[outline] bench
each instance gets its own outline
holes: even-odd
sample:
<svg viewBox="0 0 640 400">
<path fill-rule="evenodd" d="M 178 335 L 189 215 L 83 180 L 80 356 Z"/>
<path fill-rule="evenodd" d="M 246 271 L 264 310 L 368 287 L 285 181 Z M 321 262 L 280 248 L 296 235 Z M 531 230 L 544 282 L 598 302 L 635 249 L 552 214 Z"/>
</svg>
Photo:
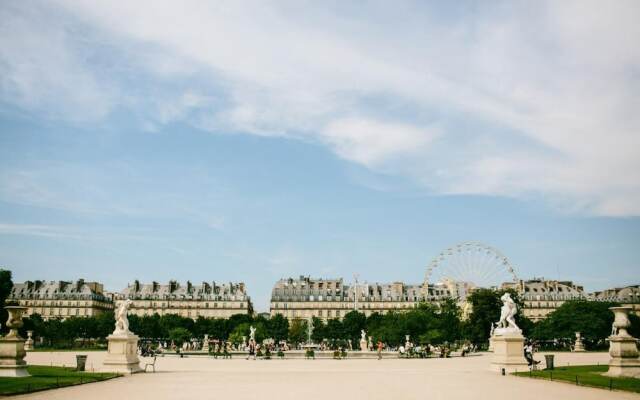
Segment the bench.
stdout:
<svg viewBox="0 0 640 400">
<path fill-rule="evenodd" d="M 154 374 L 156 372 L 155 370 L 155 366 L 157 355 L 154 355 L 153 360 L 151 363 L 146 363 L 144 369 L 146 373 L 147 371 L 147 367 L 151 366 L 153 370 Z"/>
</svg>

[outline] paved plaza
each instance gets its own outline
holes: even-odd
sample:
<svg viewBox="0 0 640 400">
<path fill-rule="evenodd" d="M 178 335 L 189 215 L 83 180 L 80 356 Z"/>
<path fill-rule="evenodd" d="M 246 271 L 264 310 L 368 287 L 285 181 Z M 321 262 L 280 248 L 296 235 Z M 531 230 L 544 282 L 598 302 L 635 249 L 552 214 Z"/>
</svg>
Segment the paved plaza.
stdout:
<svg viewBox="0 0 640 400">
<path fill-rule="evenodd" d="M 438 359 L 334 360 L 247 360 L 239 358 L 228 360 L 195 357 L 189 358 L 164 357 L 157 360 L 157 373 L 138 374 L 108 381 L 36 393 L 14 398 L 59 400 L 80 399 L 103 400 L 122 399 L 146 399 L 150 400 L 219 398 L 246 399 L 348 399 L 488 399 L 501 400 L 578 399 L 582 400 L 611 399 L 640 399 L 637 394 L 581 387 L 564 383 L 505 376 L 489 371 L 490 353 L 463 358 Z M 609 357 L 607 353 L 556 353 L 556 365 L 570 365 L 606 363 Z M 31 364 L 75 365 L 75 352 L 34 352 L 28 354 L 27 361 Z M 88 369 L 100 367 L 106 352 L 88 352 Z M 536 358 L 542 359 L 542 354 L 536 354 Z"/>
</svg>

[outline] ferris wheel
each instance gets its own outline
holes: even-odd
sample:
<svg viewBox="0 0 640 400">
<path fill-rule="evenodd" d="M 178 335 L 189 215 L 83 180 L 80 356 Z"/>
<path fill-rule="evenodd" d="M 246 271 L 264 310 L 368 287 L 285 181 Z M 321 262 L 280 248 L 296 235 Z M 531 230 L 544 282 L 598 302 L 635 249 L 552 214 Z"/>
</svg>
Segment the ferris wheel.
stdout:
<svg viewBox="0 0 640 400">
<path fill-rule="evenodd" d="M 425 283 L 438 283 L 454 285 L 458 288 L 459 297 L 464 297 L 469 288 L 478 287 L 490 288 L 499 287 L 502 283 L 509 282 L 518 283 L 518 278 L 512 265 L 506 256 L 493 247 L 479 242 L 468 241 L 460 243 L 445 250 L 435 257 L 427 267 L 425 277 Z"/>
</svg>

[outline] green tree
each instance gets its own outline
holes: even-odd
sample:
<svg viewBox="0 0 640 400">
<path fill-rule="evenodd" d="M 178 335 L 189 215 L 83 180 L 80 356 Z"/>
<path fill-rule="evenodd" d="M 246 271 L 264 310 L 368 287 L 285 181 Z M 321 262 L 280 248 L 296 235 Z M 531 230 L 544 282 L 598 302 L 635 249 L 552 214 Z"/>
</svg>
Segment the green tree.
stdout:
<svg viewBox="0 0 640 400">
<path fill-rule="evenodd" d="M 239 344 L 243 342 L 243 336 L 247 341 L 250 336 L 250 330 L 251 322 L 243 322 L 235 327 L 229 336 L 229 340 L 234 344 Z M 256 336 L 256 341 L 258 341 L 257 334 Z"/>
<path fill-rule="evenodd" d="M 249 324 L 253 322 L 253 319 L 251 315 L 247 314 L 235 314 L 233 315 L 227 319 L 227 330 L 228 334 L 231 334 L 239 324 Z"/>
<path fill-rule="evenodd" d="M 182 317 L 178 315 L 172 314 L 168 314 L 160 317 L 159 323 L 160 331 L 162 337 L 169 337 L 169 332 L 174 329 L 180 327 L 192 332 L 193 330 L 194 321 L 190 318 Z"/>
<path fill-rule="evenodd" d="M 297 318 L 292 320 L 289 326 L 288 338 L 289 342 L 294 344 L 305 343 L 307 340 L 307 321 Z"/>
<path fill-rule="evenodd" d="M 411 310 L 403 315 L 402 316 L 402 329 L 405 335 L 410 335 L 413 341 L 434 343 L 440 340 L 442 334 L 438 329 L 439 324 L 436 315 L 436 306 L 429 304 L 421 304 L 419 308 Z M 424 336 L 427 331 L 434 330 L 438 332 L 438 334 L 426 340 Z"/>
<path fill-rule="evenodd" d="M 464 326 L 465 336 L 476 345 L 481 345 L 488 341 L 492 323 L 499 320 L 500 314 L 500 309 L 502 305 L 499 294 L 495 290 L 482 288 L 474 291 L 467 297 L 467 301 L 472 305 L 472 311 Z"/>
<path fill-rule="evenodd" d="M 169 332 L 169 339 L 175 342 L 176 345 L 179 346 L 186 341 L 189 341 L 191 337 L 191 332 L 186 329 L 187 328 L 179 327 L 175 327 L 177 328 L 172 328 Z"/>
<path fill-rule="evenodd" d="M 440 302 L 438 308 L 438 318 L 437 318 L 439 329 L 442 334 L 442 340 L 444 341 L 453 342 L 461 338 L 461 311 L 456 301 L 456 300 L 448 298 Z"/>
<path fill-rule="evenodd" d="M 40 314 L 33 314 L 28 317 L 23 318 L 23 326 L 20 330 L 20 336 L 27 338 L 27 331 L 31 330 L 33 333 L 34 339 L 38 337 L 43 337 L 44 332 L 45 328 L 45 322 Z"/>
<path fill-rule="evenodd" d="M 267 326 L 268 336 L 272 337 L 276 342 L 287 339 L 289 331 L 289 322 L 287 318 L 280 314 L 276 314 L 267 321 Z"/>
<path fill-rule="evenodd" d="M 366 317 L 366 326 L 365 330 L 368 335 L 373 337 L 376 341 L 379 340 L 383 341 L 384 343 L 391 344 L 385 340 L 383 336 L 387 337 L 385 332 L 384 334 L 384 330 L 385 319 L 383 315 L 377 312 L 375 312 Z M 360 332 L 358 332 L 358 335 L 352 343 L 354 348 L 359 348 L 360 336 L 361 338 Z"/>
<path fill-rule="evenodd" d="M 208 333 L 211 338 L 226 340 L 229 336 L 230 333 L 228 329 L 228 320 L 223 318 L 211 319 L 208 328 Z"/>
<path fill-rule="evenodd" d="M 317 317 L 312 317 L 312 325 L 313 329 L 312 334 L 312 339 L 315 343 L 319 343 L 323 341 L 323 339 L 327 338 L 326 325 L 322 319 Z"/>
<path fill-rule="evenodd" d="M 381 316 L 380 324 L 367 331 L 367 335 L 372 337 L 374 342 L 379 340 L 385 343 L 393 346 L 397 346 L 404 343 L 405 328 L 406 322 L 405 317 L 403 314 L 393 311 Z"/>
<path fill-rule="evenodd" d="M 364 313 L 363 313 L 354 310 L 347 313 L 344 317 L 342 321 L 342 326 L 344 338 L 346 340 L 351 340 L 353 345 L 356 347 L 360 337 L 361 330 L 366 328 L 367 319 Z"/>
<path fill-rule="evenodd" d="M 592 347 L 598 343 L 602 343 L 604 339 L 610 335 L 612 322 L 614 317 L 612 312 L 607 308 L 617 305 L 614 303 L 577 300 L 575 301 L 567 301 L 535 326 L 532 333 L 533 338 L 539 340 L 565 339 L 569 342 L 573 342 L 575 336 L 575 332 L 581 332 L 585 342 L 585 346 Z"/>
<path fill-rule="evenodd" d="M 147 338 L 158 338 L 162 337 L 161 332 L 160 321 L 161 317 L 156 312 L 152 315 L 143 317 L 140 324 L 140 336 Z"/>
<path fill-rule="evenodd" d="M 345 336 L 344 334 L 342 322 L 337 318 L 332 319 L 328 320 L 325 330 L 325 337 L 331 340 L 343 340 Z"/>
<path fill-rule="evenodd" d="M 115 325 L 115 319 L 113 311 L 109 311 L 100 313 L 93 317 L 96 325 L 96 329 L 95 338 L 105 338 L 113 332 Z"/>
<path fill-rule="evenodd" d="M 193 334 L 197 337 L 202 337 L 210 331 L 210 327 L 214 319 L 210 318 L 206 318 L 202 316 L 199 316 L 195 321 L 193 329 L 194 329 Z"/>
</svg>

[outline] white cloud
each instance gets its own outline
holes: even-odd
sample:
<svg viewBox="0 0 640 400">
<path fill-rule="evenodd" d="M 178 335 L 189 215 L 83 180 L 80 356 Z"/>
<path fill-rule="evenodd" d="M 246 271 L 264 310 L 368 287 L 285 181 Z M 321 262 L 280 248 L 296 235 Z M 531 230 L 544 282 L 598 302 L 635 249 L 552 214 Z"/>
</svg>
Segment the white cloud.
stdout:
<svg viewBox="0 0 640 400">
<path fill-rule="evenodd" d="M 348 118 L 330 122 L 321 132 L 324 139 L 338 155 L 344 158 L 370 167 L 374 167 L 394 157 L 404 156 L 421 152 L 433 139 L 437 134 L 434 130 L 420 129 L 410 125 L 381 122 L 368 119 Z"/>
<path fill-rule="evenodd" d="M 33 224 L 24 224 L 0 223 L 0 235 L 18 235 L 35 236 L 58 239 L 59 238 L 79 240 L 83 238 L 78 232 L 63 226 L 57 226 Z"/>
<path fill-rule="evenodd" d="M 76 42 L 72 44 L 72 38 L 82 32 L 71 32 L 67 26 L 53 15 L 35 7 L 19 7 L 18 4 L 5 3 L 0 8 L 0 88 L 0 101 L 8 102 L 43 114 L 75 121 L 92 121 L 103 117 L 112 109 L 115 94 L 113 88 L 102 84 L 83 59 L 92 56 Z"/>
<path fill-rule="evenodd" d="M 640 215 L 640 116 L 638 112 L 640 56 L 636 42 L 640 34 L 640 3 L 632 0 L 610 3 L 579 1 L 489 4 L 452 15 L 411 5 L 395 8 L 389 6 L 332 10 L 315 4 L 239 3 L 77 2 L 58 1 L 55 7 L 18 6 L 7 2 L 1 6 L 0 64 L 2 101 L 76 120 L 100 120 L 116 106 L 134 109 L 149 127 L 181 119 L 204 129 L 296 138 L 324 144 L 341 157 L 375 170 L 412 177 L 435 193 L 463 193 L 511 196 L 544 195 L 550 202 L 582 212 L 613 216 Z"/>
<path fill-rule="evenodd" d="M 22 169 L 6 168 L 0 172 L 0 201 L 40 208 L 45 208 L 98 218 L 103 216 L 136 218 L 142 220 L 150 218 L 165 219 L 178 219 L 184 223 L 189 223 L 217 231 L 224 230 L 228 221 L 222 215 L 220 198 L 233 195 L 225 183 L 211 177 L 207 171 L 197 168 L 172 165 L 169 169 L 173 170 L 175 175 L 164 175 L 167 179 L 176 182 L 168 189 L 164 182 L 150 178 L 145 168 L 156 170 L 159 166 L 142 163 L 129 164 L 124 162 L 95 163 L 91 165 L 83 163 L 63 163 L 31 162 L 25 161 Z M 176 176 L 197 176 L 196 185 L 190 181 L 179 181 Z M 189 196 L 195 192 L 194 198 Z"/>
</svg>

